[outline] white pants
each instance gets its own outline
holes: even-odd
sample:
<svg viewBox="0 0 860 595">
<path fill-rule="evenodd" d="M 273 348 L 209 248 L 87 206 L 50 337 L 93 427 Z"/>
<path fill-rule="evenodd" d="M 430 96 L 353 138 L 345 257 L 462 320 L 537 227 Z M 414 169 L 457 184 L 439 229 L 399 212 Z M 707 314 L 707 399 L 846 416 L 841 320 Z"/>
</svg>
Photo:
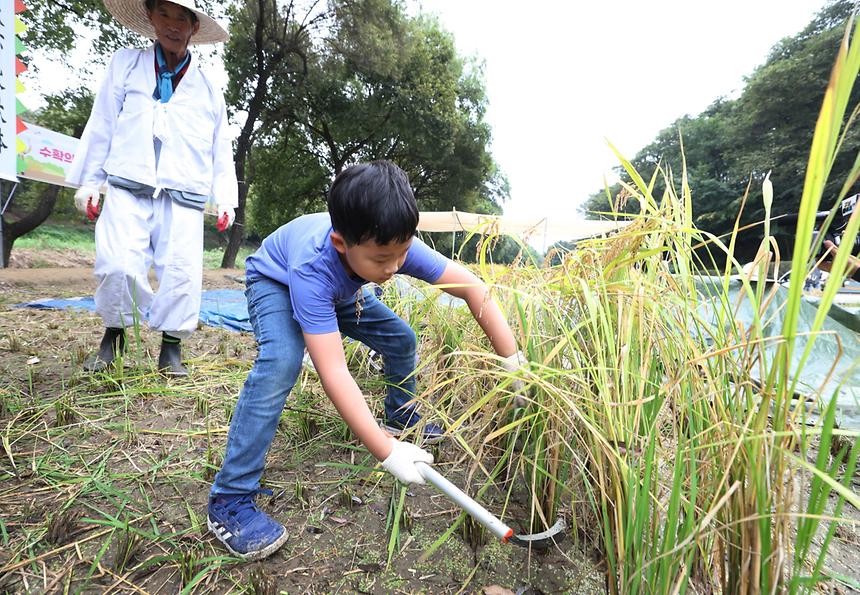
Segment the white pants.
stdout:
<svg viewBox="0 0 860 595">
<path fill-rule="evenodd" d="M 133 326 L 135 318 L 141 322 L 147 310 L 149 327 L 181 339 L 188 338 L 197 327 L 201 297 L 203 237 L 203 212 L 176 204 L 164 191 L 156 198 L 140 198 L 123 189 L 109 185 L 95 229 L 96 252 L 95 275 L 99 282 L 95 295 L 96 310 L 107 328 Z M 153 265 L 159 285 L 155 294 L 149 284 L 148 272 Z"/>
</svg>

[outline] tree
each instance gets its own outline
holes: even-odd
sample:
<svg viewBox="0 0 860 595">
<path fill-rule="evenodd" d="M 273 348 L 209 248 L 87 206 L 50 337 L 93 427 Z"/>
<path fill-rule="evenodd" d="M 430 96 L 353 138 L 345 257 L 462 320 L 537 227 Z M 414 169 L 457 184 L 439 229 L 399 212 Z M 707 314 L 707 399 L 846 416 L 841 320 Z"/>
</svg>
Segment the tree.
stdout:
<svg viewBox="0 0 860 595">
<path fill-rule="evenodd" d="M 245 214 L 247 198 L 254 179 L 251 151 L 256 143 L 262 147 L 271 142 L 288 151 L 287 145 L 278 141 L 280 133 L 290 134 L 292 126 L 278 117 L 283 107 L 277 100 L 282 96 L 281 90 L 295 85 L 298 78 L 307 73 L 312 31 L 324 26 L 330 18 L 330 11 L 317 9 L 318 2 L 313 2 L 301 13 L 296 3 L 290 2 L 283 11 L 275 0 L 250 0 L 242 6 L 235 6 L 229 11 L 232 34 L 225 50 L 224 62 L 229 78 L 225 99 L 231 112 L 244 112 L 245 120 L 235 145 L 234 158 L 239 190 L 235 224 L 231 228 L 221 267 L 232 268 L 245 234 Z M 263 172 L 270 172 L 273 153 L 269 153 L 268 160 L 261 154 Z M 266 220 L 261 211 L 258 216 L 261 221 Z M 278 186 L 269 182 L 268 190 Z M 267 185 L 262 183 L 259 190 L 265 190 Z"/>
<path fill-rule="evenodd" d="M 656 140 L 638 152 L 631 162 L 646 179 L 660 166 L 677 176 L 682 166 L 681 138 L 692 196 L 695 222 L 701 228 L 717 235 L 730 233 L 747 188 L 753 188 L 741 219 L 741 224 L 752 224 L 763 220 L 764 210 L 757 191 L 769 171 L 775 190 L 772 215 L 796 213 L 800 201 L 812 135 L 834 59 L 854 4 L 846 0 L 836 0 L 826 5 L 803 31 L 776 44 L 765 62 L 746 78 L 744 90 L 736 100 L 719 99 L 697 117 L 684 116 L 659 133 Z M 833 166 L 823 205 L 829 207 L 835 203 L 847 172 L 860 148 L 860 132 L 852 129 L 845 139 L 842 151 Z M 793 225 L 788 219 L 777 219 L 772 230 L 779 242 L 783 258 L 791 253 Z M 757 228 L 740 236 L 737 252 L 741 258 L 752 257 L 761 240 L 761 229 Z M 605 211 L 610 206 L 604 191 L 590 196 L 583 209 L 591 211 Z M 860 98 L 860 90 L 856 89 L 849 103 L 856 106 Z M 619 194 L 620 185 L 609 189 L 612 198 Z M 656 196 L 662 191 L 662 180 L 657 179 Z"/>
<path fill-rule="evenodd" d="M 321 165 L 317 159 L 305 151 L 296 149 L 301 147 L 301 143 L 285 137 L 281 143 L 260 147 L 254 150 L 253 169 L 254 184 L 251 188 L 251 194 L 249 212 L 250 228 L 260 235 L 267 235 L 284 223 L 304 213 L 326 210 L 325 195 L 321 191 L 329 181 L 329 171 Z M 291 196 L 291 200 L 283 199 Z"/>
<path fill-rule="evenodd" d="M 387 0 L 332 1 L 325 12 L 304 11 L 308 18 L 270 10 L 265 14 L 237 13 L 233 27 L 259 32 L 256 41 L 229 45 L 226 60 L 232 81 L 250 81 L 250 85 L 236 85 L 228 101 L 235 99 L 237 111 L 252 103 L 250 89 L 257 89 L 260 108 L 243 128 L 254 140 L 243 176 L 254 204 L 249 208 L 257 232 L 267 233 L 296 214 L 323 207 L 324 192 L 332 177 L 350 163 L 383 158 L 397 162 L 408 174 L 422 209 L 487 209 L 505 196 L 508 188 L 487 150 L 491 132 L 483 119 L 486 101 L 481 70 L 458 59 L 451 36 L 433 20 L 407 17 L 400 3 Z M 301 60 L 260 85 L 271 58 L 266 51 L 276 33 L 302 30 L 293 46 Z M 248 58 L 254 50 L 257 61 Z"/>
<path fill-rule="evenodd" d="M 769 170 L 774 184 L 774 211 L 778 214 L 797 212 L 801 196 L 811 139 L 835 57 L 853 7 L 852 3 L 842 1 L 827 5 L 802 32 L 777 44 L 771 52 L 767 62 L 748 77 L 744 91 L 737 101 L 736 116 L 729 141 L 736 155 L 735 169 L 749 173 L 759 182 Z M 825 204 L 828 196 L 832 205 L 844 178 L 838 172 L 847 172 L 860 146 L 860 134 L 854 129 L 849 135 L 837 160 L 825 194 Z M 855 89 L 849 104 L 855 106 L 860 98 L 860 89 Z M 754 214 L 760 217 L 764 213 L 759 207 Z"/>
<path fill-rule="evenodd" d="M 487 150 L 491 131 L 483 120 L 486 103 L 481 68 L 457 57 L 452 38 L 432 20 L 407 17 L 399 0 L 297 0 L 284 3 L 273 0 L 248 0 L 240 4 L 225 0 L 208 0 L 201 7 L 216 16 L 222 10 L 229 17 L 231 37 L 224 50 L 224 63 L 230 80 L 225 95 L 232 118 L 242 121 L 234 153 L 240 200 L 221 266 L 232 267 L 246 231 L 246 210 L 249 200 L 253 203 L 247 214 L 261 233 L 270 231 L 285 219 L 309 209 L 319 209 L 330 178 L 351 162 L 379 158 L 392 159 L 408 172 L 422 208 L 486 209 L 507 197 L 507 186 Z M 96 56 L 83 71 L 88 72 L 119 47 L 138 44 L 140 40 L 109 17 L 99 0 L 48 0 L 31 11 L 26 44 L 35 51 L 54 53 L 57 59 L 65 62 L 84 30 L 92 37 Z"/>
</svg>

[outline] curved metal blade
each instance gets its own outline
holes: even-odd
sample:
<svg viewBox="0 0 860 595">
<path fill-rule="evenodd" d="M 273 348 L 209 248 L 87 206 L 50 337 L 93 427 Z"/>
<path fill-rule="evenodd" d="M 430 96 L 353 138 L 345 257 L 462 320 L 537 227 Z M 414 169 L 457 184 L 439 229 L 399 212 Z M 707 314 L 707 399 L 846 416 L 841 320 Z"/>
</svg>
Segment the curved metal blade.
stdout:
<svg viewBox="0 0 860 595">
<path fill-rule="evenodd" d="M 554 525 L 545 531 L 539 533 L 522 535 L 515 535 L 509 538 L 508 542 L 522 547 L 530 547 L 539 550 L 546 549 L 553 545 L 561 542 L 565 535 L 564 531 L 567 527 L 563 518 L 559 518 Z"/>
</svg>

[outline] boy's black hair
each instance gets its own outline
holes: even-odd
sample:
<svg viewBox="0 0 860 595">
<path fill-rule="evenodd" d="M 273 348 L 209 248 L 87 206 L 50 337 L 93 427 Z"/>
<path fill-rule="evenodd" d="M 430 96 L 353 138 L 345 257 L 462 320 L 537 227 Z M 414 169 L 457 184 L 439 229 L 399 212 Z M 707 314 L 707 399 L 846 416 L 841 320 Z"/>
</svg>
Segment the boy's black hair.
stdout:
<svg viewBox="0 0 860 595">
<path fill-rule="evenodd" d="M 380 160 L 351 166 L 339 173 L 333 182 L 327 196 L 328 210 L 331 217 L 333 229 L 340 234 L 349 246 L 371 240 L 382 246 L 391 242 L 405 242 L 415 235 L 419 218 L 418 207 L 406 173 L 391 161 Z"/>
<path fill-rule="evenodd" d="M 144 5 L 148 13 L 152 13 L 159 4 L 159 0 L 144 0 Z M 193 24 L 197 23 L 199 19 L 195 13 L 186 7 L 183 7 L 190 16 Z M 171 0 L 160 0 L 163 2 L 168 2 Z"/>
</svg>

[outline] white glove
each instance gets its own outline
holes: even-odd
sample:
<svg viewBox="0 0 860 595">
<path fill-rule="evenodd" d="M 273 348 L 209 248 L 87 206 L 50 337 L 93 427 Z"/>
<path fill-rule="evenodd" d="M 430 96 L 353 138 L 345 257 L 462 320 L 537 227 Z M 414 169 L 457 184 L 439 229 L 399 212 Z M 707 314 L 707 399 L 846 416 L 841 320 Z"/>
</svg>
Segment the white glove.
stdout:
<svg viewBox="0 0 860 595">
<path fill-rule="evenodd" d="M 525 366 L 527 361 L 522 351 L 518 351 L 513 354 L 502 359 L 502 366 L 508 373 L 515 373 Z M 522 394 L 525 388 L 523 381 L 517 378 L 511 382 L 511 389 L 515 394 L 514 399 L 515 407 L 520 408 L 525 407 L 529 402 Z"/>
<path fill-rule="evenodd" d="M 425 480 L 414 463 L 421 461 L 428 464 L 433 464 L 434 458 L 432 454 L 411 443 L 400 441 L 391 437 L 392 443 L 392 449 L 389 455 L 382 463 L 382 467 L 403 483 L 425 484 Z"/>
<path fill-rule="evenodd" d="M 92 186 L 84 185 L 79 187 L 74 196 L 75 205 L 78 211 L 85 215 L 89 216 L 87 207 L 89 203 L 92 209 L 98 210 L 100 195 L 99 190 Z"/>
<path fill-rule="evenodd" d="M 219 204 L 217 208 L 218 216 L 217 226 L 220 231 L 224 231 L 232 225 L 235 219 L 235 209 L 231 206 Z"/>
</svg>

